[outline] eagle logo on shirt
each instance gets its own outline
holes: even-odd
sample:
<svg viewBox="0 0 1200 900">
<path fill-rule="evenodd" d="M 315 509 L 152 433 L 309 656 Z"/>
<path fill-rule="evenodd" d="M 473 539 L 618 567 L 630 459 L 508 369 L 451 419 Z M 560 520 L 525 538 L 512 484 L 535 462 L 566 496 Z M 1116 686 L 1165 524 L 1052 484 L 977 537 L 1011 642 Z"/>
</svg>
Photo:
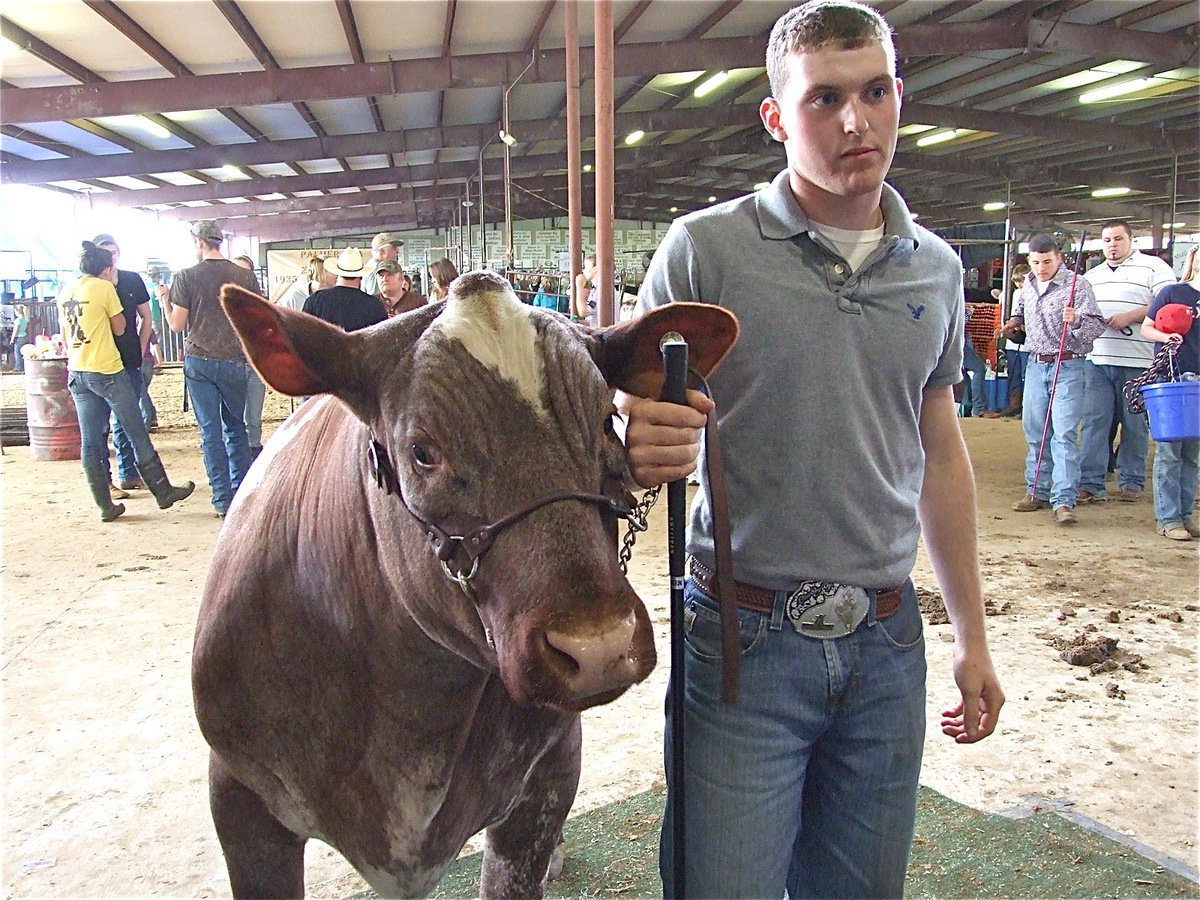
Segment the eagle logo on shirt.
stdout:
<svg viewBox="0 0 1200 900">
<path fill-rule="evenodd" d="M 914 321 L 919 321 L 925 310 L 925 306 L 923 304 L 916 306 L 907 302 L 906 305 L 911 314 Z"/>
</svg>

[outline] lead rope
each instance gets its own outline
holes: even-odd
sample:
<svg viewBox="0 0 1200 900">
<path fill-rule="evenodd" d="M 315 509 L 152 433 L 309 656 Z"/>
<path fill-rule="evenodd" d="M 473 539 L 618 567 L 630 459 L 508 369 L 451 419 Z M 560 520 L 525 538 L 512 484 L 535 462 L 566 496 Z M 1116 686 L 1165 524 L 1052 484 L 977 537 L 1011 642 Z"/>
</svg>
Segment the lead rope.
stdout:
<svg viewBox="0 0 1200 900">
<path fill-rule="evenodd" d="M 1157 353 L 1151 364 L 1140 376 L 1125 383 L 1123 392 L 1131 413 L 1140 414 L 1145 411 L 1144 397 L 1140 391 L 1143 386 L 1161 381 L 1177 381 L 1176 357 L 1179 349 L 1172 345 L 1167 345 Z"/>
</svg>

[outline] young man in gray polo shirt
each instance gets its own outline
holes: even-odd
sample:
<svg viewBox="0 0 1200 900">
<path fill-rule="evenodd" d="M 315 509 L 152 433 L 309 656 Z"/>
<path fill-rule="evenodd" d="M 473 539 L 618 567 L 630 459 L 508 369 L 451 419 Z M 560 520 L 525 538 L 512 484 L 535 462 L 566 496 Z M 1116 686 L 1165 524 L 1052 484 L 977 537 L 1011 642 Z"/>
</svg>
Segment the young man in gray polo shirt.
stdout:
<svg viewBox="0 0 1200 900">
<path fill-rule="evenodd" d="M 741 320 L 740 342 L 712 379 L 729 489 L 735 578 L 766 612 L 741 606 L 741 693 L 737 705 L 722 705 L 720 635 L 711 575 L 714 556 L 707 480 L 702 477 L 688 536 L 693 576 L 687 583 L 686 728 L 686 893 L 706 897 L 894 896 L 902 894 L 913 828 L 925 723 L 925 668 L 921 619 L 910 575 L 922 529 L 956 633 L 954 676 L 962 695 L 943 715 L 942 731 L 962 744 L 991 734 L 1004 698 L 988 654 L 976 550 L 974 480 L 957 421 L 951 387 L 960 377 L 964 311 L 961 265 L 949 246 L 914 223 L 900 196 L 883 182 L 896 145 L 901 88 L 888 24 L 868 6 L 836 0 L 798 6 L 776 22 L 766 54 L 773 95 L 759 107 L 763 125 L 786 150 L 787 166 L 765 190 L 676 220 L 656 254 L 641 291 L 642 307 L 694 299 L 729 307 Z M 623 396 L 631 472 L 646 487 L 692 472 L 709 402 L 693 391 L 689 408 Z M 829 630 L 812 615 L 829 600 L 855 603 L 854 620 Z M 660 858 L 666 896 L 673 896 L 670 803 Z M 670 792 L 681 773 L 667 772 Z"/>
</svg>

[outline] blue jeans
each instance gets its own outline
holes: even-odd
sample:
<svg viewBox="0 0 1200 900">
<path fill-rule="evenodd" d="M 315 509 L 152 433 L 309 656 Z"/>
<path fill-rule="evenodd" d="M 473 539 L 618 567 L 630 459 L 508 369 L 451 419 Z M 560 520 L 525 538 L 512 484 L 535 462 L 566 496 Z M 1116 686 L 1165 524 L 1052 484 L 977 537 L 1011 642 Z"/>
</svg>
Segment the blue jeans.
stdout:
<svg viewBox="0 0 1200 900">
<path fill-rule="evenodd" d="M 1025 476 L 1027 493 L 1044 500 L 1049 499 L 1054 510 L 1062 507 L 1075 508 L 1080 476 L 1080 454 L 1077 436 L 1083 401 L 1086 359 L 1062 360 L 1052 410 L 1048 409 L 1055 364 L 1031 361 L 1025 376 L 1022 420 L 1028 447 Z M 1050 425 L 1039 473 L 1037 462 L 1048 414 Z"/>
<path fill-rule="evenodd" d="M 913 833 L 925 726 L 925 660 L 921 618 L 911 582 L 905 586 L 901 610 L 883 622 L 874 621 L 874 599 L 867 620 L 851 635 L 828 641 L 800 635 L 784 616 L 787 592 L 777 592 L 771 615 L 740 609 L 741 685 L 737 706 L 722 704 L 721 641 L 717 602 L 689 579 L 684 593 L 689 622 L 686 637 L 686 888 L 688 896 L 731 898 L 833 897 L 901 896 Z M 659 849 L 665 897 L 673 897 L 672 796 L 670 697 L 668 693 L 666 750 L 668 803 Z"/>
<path fill-rule="evenodd" d="M 1118 484 L 1121 489 L 1141 492 L 1145 486 L 1146 459 L 1150 440 L 1148 420 L 1144 413 L 1136 414 L 1130 411 L 1122 392 L 1125 383 L 1142 375 L 1146 369 L 1098 364 L 1087 362 L 1082 418 L 1081 439 L 1082 452 L 1079 487 L 1100 498 L 1106 497 L 1105 480 L 1108 472 L 1112 428 L 1118 407 L 1121 432 L 1117 461 L 1119 472 Z"/>
<path fill-rule="evenodd" d="M 81 460 L 85 468 L 91 463 L 107 467 L 108 453 L 107 438 L 110 414 L 120 423 L 130 442 L 136 462 L 145 462 L 154 457 L 156 452 L 139 413 L 136 396 L 125 370 L 111 375 L 80 371 L 69 371 L 68 386 L 74 400 L 81 433 Z"/>
<path fill-rule="evenodd" d="M 262 434 L 261 423 L 263 407 L 265 399 L 265 385 L 253 368 L 248 367 L 247 376 L 247 400 L 245 410 L 245 421 L 248 440 L 250 448 L 258 448 L 262 446 Z"/>
<path fill-rule="evenodd" d="M 1014 397 L 1021 398 L 1023 393 L 1025 375 L 1028 365 L 1029 352 L 1006 348 L 1005 350 L 1009 395 L 1006 399 L 1009 406 L 1015 408 Z"/>
<path fill-rule="evenodd" d="M 148 389 L 154 377 L 154 364 L 143 362 L 140 368 L 140 373 L 145 389 L 139 398 L 139 404 L 144 422 L 148 428 L 158 426 L 158 412 L 150 396 Z"/>
<path fill-rule="evenodd" d="M 249 467 L 251 459 L 244 417 L 246 398 L 248 365 L 245 361 L 215 360 L 188 355 L 184 361 L 185 382 L 201 435 L 201 450 L 212 495 L 213 506 L 220 514 L 226 512 Z"/>
<path fill-rule="evenodd" d="M 1158 526 L 1161 530 L 1193 521 L 1194 504 L 1197 496 L 1198 474 L 1200 467 L 1200 441 L 1156 442 L 1153 466 L 1153 487 L 1155 511 Z"/>
<path fill-rule="evenodd" d="M 139 477 L 136 466 L 135 456 L 131 442 L 123 427 L 114 414 L 111 422 L 113 442 L 117 454 L 118 472 L 118 481 L 127 482 Z M 123 373 L 128 380 L 134 392 L 139 414 L 144 426 L 149 428 L 142 414 L 142 399 L 147 396 L 146 384 L 139 369 L 125 369 Z"/>
<path fill-rule="evenodd" d="M 969 385 L 970 395 L 970 408 L 972 416 L 981 417 L 987 409 L 986 384 L 986 365 L 968 341 L 964 346 L 963 368 L 971 373 Z"/>
</svg>

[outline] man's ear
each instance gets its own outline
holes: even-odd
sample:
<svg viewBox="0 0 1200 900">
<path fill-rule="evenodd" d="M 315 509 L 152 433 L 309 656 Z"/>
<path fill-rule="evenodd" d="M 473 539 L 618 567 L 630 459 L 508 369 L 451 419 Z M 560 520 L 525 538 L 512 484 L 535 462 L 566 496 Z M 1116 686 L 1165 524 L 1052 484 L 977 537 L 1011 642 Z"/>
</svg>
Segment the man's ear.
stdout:
<svg viewBox="0 0 1200 900">
<path fill-rule="evenodd" d="M 787 140 L 787 133 L 782 124 L 780 106 L 775 98 L 769 96 L 764 98 L 760 104 L 760 118 L 766 130 L 774 140 L 782 143 Z"/>
<path fill-rule="evenodd" d="M 702 303 L 670 303 L 632 320 L 592 332 L 590 349 L 608 384 L 635 396 L 656 399 L 661 395 L 665 379 L 660 344 L 664 334 L 678 332 L 688 344 L 689 367 L 707 378 L 727 355 L 737 340 L 739 327 L 736 317 L 723 307 Z"/>
</svg>

